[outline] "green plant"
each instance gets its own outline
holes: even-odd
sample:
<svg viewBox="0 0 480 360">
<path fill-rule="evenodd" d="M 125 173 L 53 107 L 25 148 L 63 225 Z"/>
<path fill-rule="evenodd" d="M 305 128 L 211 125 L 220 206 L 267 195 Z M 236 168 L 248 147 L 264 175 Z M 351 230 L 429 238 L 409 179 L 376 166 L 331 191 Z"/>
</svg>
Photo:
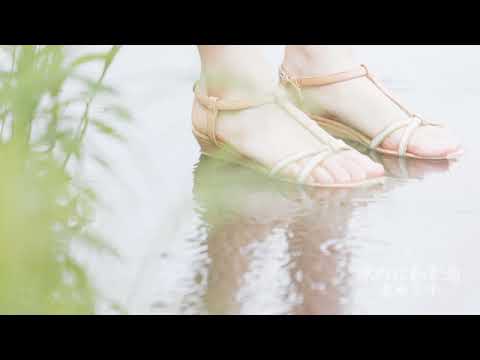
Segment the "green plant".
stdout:
<svg viewBox="0 0 480 360">
<path fill-rule="evenodd" d="M 84 141 L 87 130 L 94 124 L 94 130 L 111 137 L 122 138 L 114 127 L 91 116 L 91 106 L 97 95 L 114 94 L 114 90 L 104 84 L 105 75 L 121 47 L 113 45 L 108 51 L 84 55 L 69 61 L 67 49 L 63 46 L 33 46 L 2 46 L 0 52 L 7 60 L 0 69 L 0 313 L 70 313 L 81 314 L 94 312 L 96 294 L 84 269 L 71 254 L 71 247 L 74 242 L 81 242 L 95 248 L 115 252 L 101 239 L 87 229 L 96 205 L 96 195 L 92 188 L 84 184 L 76 172 L 71 159 L 81 160 L 84 155 Z M 100 76 L 96 80 L 81 74 L 82 65 L 97 63 L 101 66 Z M 114 104 L 107 108 L 123 119 L 129 119 L 127 110 Z M 69 111 L 81 107 L 81 112 Z"/>
</svg>

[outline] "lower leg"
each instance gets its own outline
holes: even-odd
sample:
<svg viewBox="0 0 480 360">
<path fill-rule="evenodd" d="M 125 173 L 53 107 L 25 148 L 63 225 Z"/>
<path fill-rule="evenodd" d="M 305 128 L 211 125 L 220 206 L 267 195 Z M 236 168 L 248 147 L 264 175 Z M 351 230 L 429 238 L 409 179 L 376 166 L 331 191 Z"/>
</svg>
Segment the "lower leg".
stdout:
<svg viewBox="0 0 480 360">
<path fill-rule="evenodd" d="M 276 85 L 276 80 L 267 62 L 265 61 L 261 52 L 256 46 L 240 45 L 203 45 L 198 47 L 201 61 L 201 81 L 202 85 L 208 92 L 209 96 L 226 97 L 234 97 L 248 94 L 250 96 L 257 94 L 270 92 Z"/>
<path fill-rule="evenodd" d="M 324 75 L 349 70 L 355 66 L 352 49 L 350 46 L 304 45 L 290 45 L 285 48 L 285 58 L 284 65 L 289 72 L 298 77 L 303 77 L 315 75 Z"/>
</svg>

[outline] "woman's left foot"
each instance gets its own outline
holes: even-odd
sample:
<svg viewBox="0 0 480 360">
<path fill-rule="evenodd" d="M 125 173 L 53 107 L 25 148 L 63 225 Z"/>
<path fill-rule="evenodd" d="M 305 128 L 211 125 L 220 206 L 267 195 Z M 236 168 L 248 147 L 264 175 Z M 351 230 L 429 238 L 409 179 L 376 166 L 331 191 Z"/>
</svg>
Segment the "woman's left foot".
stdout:
<svg viewBox="0 0 480 360">
<path fill-rule="evenodd" d="M 388 97 L 367 77 L 360 77 L 348 81 L 340 82 L 324 86 L 305 87 L 301 89 L 303 100 L 303 110 L 312 114 L 336 119 L 348 126 L 357 130 L 373 139 L 377 135 L 390 124 L 407 120 L 406 112 L 398 106 Z M 457 138 L 446 127 L 428 126 L 417 127 L 411 136 L 407 149 L 408 153 L 421 157 L 439 158 L 461 153 L 461 147 Z M 287 50 L 287 56 L 284 62 L 284 66 L 292 77 L 301 78 L 313 76 L 325 76 L 359 67 L 354 62 L 344 57 L 331 66 L 327 63 L 324 56 L 321 62 L 317 63 L 314 57 L 303 54 L 289 55 Z M 379 146 L 385 150 L 398 151 L 405 128 L 401 128 L 390 134 Z"/>
</svg>

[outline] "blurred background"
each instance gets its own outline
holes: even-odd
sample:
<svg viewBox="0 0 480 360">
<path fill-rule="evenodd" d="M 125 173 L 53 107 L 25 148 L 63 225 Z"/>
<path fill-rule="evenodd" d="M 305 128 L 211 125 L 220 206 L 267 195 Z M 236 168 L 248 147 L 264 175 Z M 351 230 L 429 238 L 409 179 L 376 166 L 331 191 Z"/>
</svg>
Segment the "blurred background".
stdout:
<svg viewBox="0 0 480 360">
<path fill-rule="evenodd" d="M 387 168 L 387 184 L 371 190 L 327 191 L 298 188 L 272 182 L 242 168 L 201 157 L 191 131 L 192 85 L 199 73 L 199 60 L 194 46 L 22 46 L 1 48 L 1 161 L 4 167 L 0 181 L 0 313 L 195 314 L 341 314 L 480 313 L 480 290 L 475 286 L 480 279 L 477 258 L 479 234 L 480 192 L 477 185 L 479 152 L 477 137 L 480 93 L 480 46 L 353 46 L 359 62 L 368 64 L 385 84 L 425 117 L 445 122 L 462 138 L 467 154 L 458 162 L 411 162 L 368 154 Z M 274 75 L 282 59 L 283 46 L 263 46 Z"/>
</svg>

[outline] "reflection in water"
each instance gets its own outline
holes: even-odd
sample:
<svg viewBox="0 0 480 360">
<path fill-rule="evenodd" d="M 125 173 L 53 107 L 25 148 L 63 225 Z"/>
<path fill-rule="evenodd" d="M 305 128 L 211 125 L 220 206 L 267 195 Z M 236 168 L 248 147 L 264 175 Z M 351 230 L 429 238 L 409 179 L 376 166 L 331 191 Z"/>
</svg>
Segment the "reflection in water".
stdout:
<svg viewBox="0 0 480 360">
<path fill-rule="evenodd" d="M 347 312 L 349 295 L 348 282 L 349 249 L 343 241 L 353 208 L 365 206 L 383 187 L 356 189 L 332 189 L 308 188 L 272 181 L 245 168 L 202 157 L 195 172 L 195 195 L 200 207 L 201 217 L 208 225 L 208 253 L 211 260 L 205 299 L 210 313 L 261 314 L 281 313 L 286 314 L 330 314 Z"/>
<path fill-rule="evenodd" d="M 353 290 L 350 286 L 350 262 L 356 245 L 349 241 L 349 222 L 353 215 L 360 216 L 360 210 L 395 187 L 409 182 L 395 180 L 422 177 L 429 173 L 448 170 L 448 162 L 439 161 L 429 162 L 376 156 L 376 160 L 383 163 L 390 177 L 386 184 L 373 187 L 354 189 L 331 189 L 309 188 L 273 181 L 242 167 L 205 157 L 201 158 L 195 170 L 194 192 L 202 225 L 203 243 L 199 246 L 207 248 L 208 259 L 202 272 L 202 289 L 197 293 L 203 300 L 206 313 L 217 314 L 342 314 L 349 313 Z"/>
<path fill-rule="evenodd" d="M 370 150 L 363 145 L 350 143 L 350 145 L 354 146 L 357 150 L 371 158 L 375 161 L 382 164 L 384 166 L 387 176 L 398 179 L 421 179 L 430 174 L 447 172 L 450 168 L 451 163 L 458 160 L 427 160 L 407 158 L 401 158 L 394 156 L 386 155 Z"/>
</svg>

